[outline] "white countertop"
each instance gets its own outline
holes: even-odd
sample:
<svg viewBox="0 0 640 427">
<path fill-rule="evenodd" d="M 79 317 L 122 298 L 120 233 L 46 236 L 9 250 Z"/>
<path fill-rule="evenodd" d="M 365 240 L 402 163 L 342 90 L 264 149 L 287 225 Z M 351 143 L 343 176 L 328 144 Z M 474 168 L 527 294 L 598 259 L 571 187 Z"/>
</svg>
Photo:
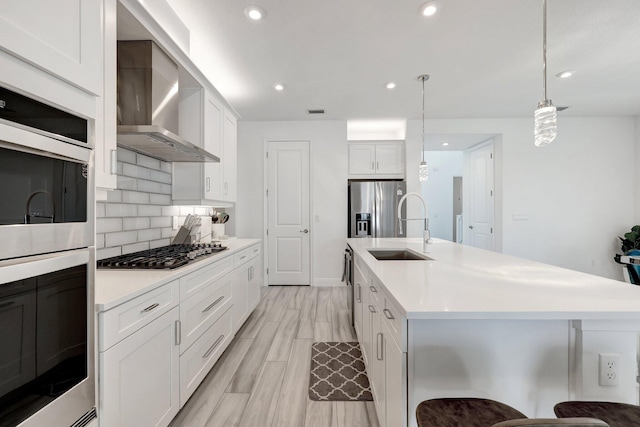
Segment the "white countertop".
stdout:
<svg viewBox="0 0 640 427">
<path fill-rule="evenodd" d="M 407 319 L 640 319 L 640 287 L 601 277 L 437 239 L 430 245 L 428 255 L 434 261 L 378 261 L 366 250 L 370 248 L 409 248 L 422 253 L 421 239 L 390 239 L 348 239 L 347 242 L 381 282 L 395 300 L 405 310 Z"/>
<path fill-rule="evenodd" d="M 216 254 L 199 260 L 182 267 L 171 270 L 136 270 L 130 269 L 120 270 L 96 269 L 95 303 L 97 311 L 106 311 L 137 296 L 150 291 L 160 286 L 214 262 L 220 260 L 254 244 L 262 242 L 258 239 L 229 239 L 221 242 L 227 249 Z"/>
</svg>

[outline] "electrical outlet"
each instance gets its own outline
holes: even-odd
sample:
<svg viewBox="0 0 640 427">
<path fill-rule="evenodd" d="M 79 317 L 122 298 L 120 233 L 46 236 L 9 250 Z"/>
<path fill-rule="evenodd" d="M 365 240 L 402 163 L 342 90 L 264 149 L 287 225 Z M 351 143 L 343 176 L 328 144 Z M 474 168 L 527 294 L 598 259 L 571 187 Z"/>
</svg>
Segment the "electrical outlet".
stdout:
<svg viewBox="0 0 640 427">
<path fill-rule="evenodd" d="M 619 386 L 619 371 L 620 355 L 616 354 L 599 354 L 599 386 Z"/>
</svg>

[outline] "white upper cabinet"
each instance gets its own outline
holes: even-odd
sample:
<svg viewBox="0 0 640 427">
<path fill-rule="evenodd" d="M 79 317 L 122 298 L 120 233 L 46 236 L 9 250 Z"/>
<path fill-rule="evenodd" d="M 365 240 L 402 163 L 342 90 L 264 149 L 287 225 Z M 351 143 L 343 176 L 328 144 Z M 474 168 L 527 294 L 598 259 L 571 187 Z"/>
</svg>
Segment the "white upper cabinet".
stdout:
<svg viewBox="0 0 640 427">
<path fill-rule="evenodd" d="M 96 47 L 101 46 L 101 32 L 102 0 L 58 0 L 54 1 L 36 0 L 1 1 L 0 30 L 1 49 L 61 79 L 94 95 L 100 95 L 102 91 L 102 50 Z"/>
<path fill-rule="evenodd" d="M 115 189 L 117 185 L 117 130 L 116 104 L 117 48 L 116 31 L 117 19 L 116 14 L 117 0 L 104 0 L 104 12 L 102 16 L 102 45 L 104 56 L 102 71 L 102 96 L 97 98 L 97 104 L 96 108 L 97 114 L 96 127 L 95 160 L 96 200 L 106 199 L 106 191 Z"/>
<path fill-rule="evenodd" d="M 237 150 L 237 119 L 235 115 L 228 110 L 225 110 L 223 132 L 223 150 L 221 159 L 222 169 L 223 200 L 232 203 L 236 201 Z"/>
<path fill-rule="evenodd" d="M 220 163 L 209 162 L 200 164 L 190 163 L 173 163 L 173 203 L 177 205 L 210 205 L 221 206 L 235 202 L 236 146 L 236 115 L 225 107 L 222 99 L 206 90 L 201 88 L 186 88 L 180 92 L 180 135 L 194 144 L 199 146 L 220 158 Z"/>
<path fill-rule="evenodd" d="M 386 141 L 382 142 L 349 142 L 349 176 L 356 178 L 404 178 L 405 165 L 404 156 L 404 141 Z"/>
</svg>

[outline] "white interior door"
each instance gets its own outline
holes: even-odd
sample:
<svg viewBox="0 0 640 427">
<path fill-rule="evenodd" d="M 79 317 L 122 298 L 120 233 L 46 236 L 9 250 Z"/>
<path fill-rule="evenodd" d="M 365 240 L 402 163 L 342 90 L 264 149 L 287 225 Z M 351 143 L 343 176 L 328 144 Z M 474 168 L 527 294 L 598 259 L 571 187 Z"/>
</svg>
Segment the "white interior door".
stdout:
<svg viewBox="0 0 640 427">
<path fill-rule="evenodd" d="M 493 149 L 493 141 L 471 149 L 468 154 L 469 190 L 469 207 L 468 226 L 466 243 L 472 246 L 490 250 L 494 250 L 493 228 L 494 216 L 494 172 Z"/>
<path fill-rule="evenodd" d="M 285 142 L 269 141 L 267 147 L 267 201 L 268 283 L 272 285 L 310 285 L 310 231 L 309 145 L 308 141 Z"/>
</svg>

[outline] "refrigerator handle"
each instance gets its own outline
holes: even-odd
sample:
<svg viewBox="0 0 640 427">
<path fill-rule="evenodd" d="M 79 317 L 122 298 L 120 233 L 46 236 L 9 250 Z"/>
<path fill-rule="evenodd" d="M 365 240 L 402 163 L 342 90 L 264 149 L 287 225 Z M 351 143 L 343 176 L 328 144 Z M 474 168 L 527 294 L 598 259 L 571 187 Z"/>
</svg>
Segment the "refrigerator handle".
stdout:
<svg viewBox="0 0 640 427">
<path fill-rule="evenodd" d="M 378 182 L 374 182 L 374 203 L 373 228 L 372 237 L 375 238 L 379 237 L 380 231 L 379 225 L 380 223 L 379 215 L 380 213 L 380 186 Z"/>
</svg>

